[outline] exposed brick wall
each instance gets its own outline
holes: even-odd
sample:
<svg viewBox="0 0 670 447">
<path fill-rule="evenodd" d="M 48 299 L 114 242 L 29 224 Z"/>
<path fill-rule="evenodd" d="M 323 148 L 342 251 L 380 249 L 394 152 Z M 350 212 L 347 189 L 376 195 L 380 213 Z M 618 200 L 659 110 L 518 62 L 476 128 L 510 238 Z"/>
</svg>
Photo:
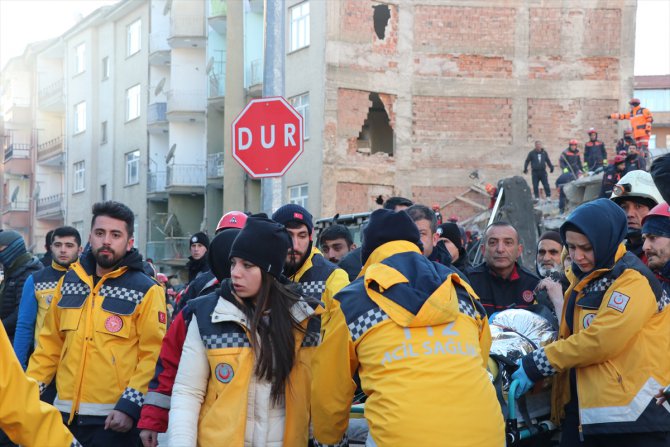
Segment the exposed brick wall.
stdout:
<svg viewBox="0 0 670 447">
<path fill-rule="evenodd" d="M 452 52 L 467 48 L 476 48 L 483 52 L 501 52 L 509 55 L 514 49 L 514 21 L 516 13 L 515 8 L 468 7 L 415 5 L 414 11 L 414 45 L 417 50 L 424 48 L 433 51 L 443 50 Z"/>
<path fill-rule="evenodd" d="M 344 41 L 363 44 L 368 43 L 372 43 L 372 50 L 377 53 L 386 54 L 395 53 L 397 49 L 398 35 L 398 9 L 397 5 L 390 4 L 356 0 L 347 0 L 342 4 L 343 15 L 340 24 L 341 37 Z M 390 11 L 390 17 L 385 32 L 385 39 L 379 39 L 374 30 L 373 7 L 382 4 L 388 6 Z"/>
<path fill-rule="evenodd" d="M 531 56 L 529 59 L 529 79 L 554 80 L 610 80 L 615 81 L 619 80 L 619 59 L 611 57 L 602 57 L 572 58 L 557 56 Z"/>
<path fill-rule="evenodd" d="M 373 210 L 379 207 L 374 200 L 379 196 L 388 197 L 393 195 L 393 188 L 387 185 L 370 184 L 347 182 L 338 182 L 336 189 L 337 200 L 336 203 L 336 212 L 342 214 L 348 214 Z"/>
<path fill-rule="evenodd" d="M 529 8 L 529 54 L 534 54 L 553 55 L 560 54 L 561 46 L 561 30 L 563 25 L 562 8 Z"/>
<path fill-rule="evenodd" d="M 423 138 L 461 141 L 494 141 L 500 144 L 511 144 L 511 99 L 505 98 L 440 97 L 422 96 L 414 96 L 412 105 L 413 115 L 413 134 L 418 138 Z"/>
<path fill-rule="evenodd" d="M 618 55 L 621 48 L 620 34 L 621 26 L 621 10 L 617 9 L 587 9 L 585 14 L 584 25 L 584 31 L 583 50 L 586 54 L 609 55 Z"/>
<path fill-rule="evenodd" d="M 414 63 L 417 74 L 431 76 L 455 77 L 476 78 L 511 78 L 513 69 L 513 63 L 512 59 L 500 56 L 487 56 L 472 54 L 422 54 L 414 59 Z"/>
</svg>

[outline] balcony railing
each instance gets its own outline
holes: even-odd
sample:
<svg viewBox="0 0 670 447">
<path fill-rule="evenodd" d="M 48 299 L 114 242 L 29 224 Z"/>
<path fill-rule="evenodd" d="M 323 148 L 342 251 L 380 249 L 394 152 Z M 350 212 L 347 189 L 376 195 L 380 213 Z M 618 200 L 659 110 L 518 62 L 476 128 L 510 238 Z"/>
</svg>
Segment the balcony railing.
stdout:
<svg viewBox="0 0 670 447">
<path fill-rule="evenodd" d="M 209 97 L 212 98 L 221 97 L 225 96 L 225 76 L 221 73 L 212 72 L 209 76 Z"/>
<path fill-rule="evenodd" d="M 184 15 L 182 16 L 178 15 L 171 18 L 170 35 L 171 38 L 178 37 L 205 37 L 205 21 L 203 16 L 197 15 Z"/>
<path fill-rule="evenodd" d="M 227 15 L 227 3 L 223 0 L 209 0 L 209 17 L 223 17 Z"/>
<path fill-rule="evenodd" d="M 6 161 L 12 159 L 25 159 L 30 158 L 30 153 L 31 145 L 22 143 L 12 143 L 6 148 L 4 156 Z"/>
<path fill-rule="evenodd" d="M 38 93 L 40 104 L 45 101 L 55 96 L 60 95 L 62 96 L 63 92 L 64 80 L 60 79 L 40 89 Z"/>
<path fill-rule="evenodd" d="M 224 157 L 223 151 L 219 153 L 209 154 L 207 158 L 207 178 L 219 178 L 223 177 L 224 171 L 224 167 L 223 163 Z"/>
<path fill-rule="evenodd" d="M 167 166 L 167 181 L 166 183 L 168 187 L 175 186 L 191 186 L 204 187 L 206 183 L 205 173 L 206 171 L 205 166 L 192 164 L 176 164 Z"/>
<path fill-rule="evenodd" d="M 158 193 L 165 192 L 166 188 L 166 171 L 161 171 L 157 172 L 148 172 L 147 193 Z"/>
<path fill-rule="evenodd" d="M 248 86 L 259 85 L 257 84 L 262 84 L 263 80 L 263 63 L 262 59 L 258 59 L 251 61 L 249 71 Z"/>
<path fill-rule="evenodd" d="M 167 103 L 163 102 L 158 102 L 149 104 L 147 118 L 147 125 L 158 124 L 166 122 Z"/>
<path fill-rule="evenodd" d="M 167 106 L 167 112 L 188 112 L 192 111 L 204 113 L 206 108 L 206 98 L 204 90 L 171 89 L 167 93 L 167 97 L 168 101 Z"/>
<path fill-rule="evenodd" d="M 63 153 L 64 149 L 63 142 L 63 135 L 52 139 L 38 145 L 37 152 L 38 150 L 38 160 L 46 159 L 58 154 Z"/>
<path fill-rule="evenodd" d="M 146 256 L 157 261 L 175 261 L 185 263 L 190 255 L 190 237 L 166 237 L 164 241 L 151 241 L 147 242 L 146 251 Z"/>
<path fill-rule="evenodd" d="M 50 215 L 62 214 L 63 208 L 63 194 L 57 194 L 37 199 L 36 211 L 37 217 L 42 217 Z"/>
<path fill-rule="evenodd" d="M 8 212 L 20 211 L 24 212 L 25 211 L 29 211 L 29 201 L 13 201 L 11 202 L 5 203 L 2 208 L 3 212 L 3 213 Z"/>
</svg>

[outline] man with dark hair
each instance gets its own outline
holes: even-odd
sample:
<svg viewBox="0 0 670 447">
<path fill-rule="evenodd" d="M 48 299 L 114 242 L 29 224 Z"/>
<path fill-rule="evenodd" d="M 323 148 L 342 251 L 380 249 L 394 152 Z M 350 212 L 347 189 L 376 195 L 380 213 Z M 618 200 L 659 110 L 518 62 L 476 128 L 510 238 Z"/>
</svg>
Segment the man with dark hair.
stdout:
<svg viewBox="0 0 670 447">
<path fill-rule="evenodd" d="M 395 196 L 387 199 L 383 204 L 383 208 L 395 211 L 398 211 L 406 209 L 413 205 L 413 201 L 403 197 Z"/>
<path fill-rule="evenodd" d="M 59 281 L 34 353 L 30 359 L 27 374 L 39 382 L 42 390 L 56 377 L 58 395 L 53 403 L 61 412 L 71 431 L 84 446 L 139 445 L 139 433 L 135 427 L 149 382 L 153 374 L 167 322 L 165 298 L 161 286 L 143 272 L 142 256 L 133 247 L 134 214 L 127 206 L 118 202 L 109 201 L 94 204 L 89 240 L 90 248 Z"/>
<path fill-rule="evenodd" d="M 319 245 L 324 256 L 330 261 L 336 264 L 347 254 L 352 250 L 356 248 L 350 231 L 346 226 L 338 224 L 334 224 L 322 230 L 319 236 Z"/>
<path fill-rule="evenodd" d="M 320 251 L 314 246 L 312 241 L 313 227 L 312 215 L 302 206 L 295 204 L 286 204 L 275 211 L 271 218 L 285 226 L 292 240 L 292 246 L 288 251 L 284 268 L 284 274 L 292 281 L 300 284 L 303 293 L 325 302 L 327 308 L 329 303 L 337 292 L 349 283 L 348 276 L 346 272 L 324 258 Z"/>
<path fill-rule="evenodd" d="M 53 298 L 58 281 L 67 271 L 72 263 L 76 262 L 82 250 L 80 234 L 74 227 L 64 226 L 52 231 L 51 255 L 52 261 L 51 265 L 32 274 L 26 281 L 23 288 L 17 323 L 17 327 L 13 346 L 17 356 L 23 368 L 27 367 L 29 355 L 33 348 L 37 343 L 37 338 L 44 323 L 45 317 Z"/>
<path fill-rule="evenodd" d="M 191 255 L 186 266 L 188 270 L 188 283 L 194 280 L 199 273 L 205 272 L 209 271 L 209 267 L 206 254 L 209 247 L 209 237 L 203 232 L 197 232 L 190 239 L 190 244 L 189 246 Z"/>
<path fill-rule="evenodd" d="M 466 250 L 463 244 L 463 238 L 460 227 L 456 223 L 448 222 L 440 225 L 437 229 L 437 234 L 439 239 L 435 247 L 436 250 L 442 243 L 450 255 L 451 259 L 451 265 L 463 272 L 469 265 Z"/>
<path fill-rule="evenodd" d="M 52 236 L 54 230 L 50 230 L 45 237 L 45 246 L 44 244 L 45 252 L 44 256 L 40 260 L 44 267 L 47 267 L 51 265 L 52 258 L 51 247 Z"/>
<path fill-rule="evenodd" d="M 584 145 L 584 162 L 588 171 L 595 171 L 599 168 L 607 165 L 607 152 L 604 143 L 598 139 L 598 134 L 596 128 L 591 128 L 588 130 L 589 140 Z"/>
<path fill-rule="evenodd" d="M 547 153 L 543 147 L 541 141 L 537 140 L 534 145 L 534 149 L 529 152 L 524 164 L 524 174 L 527 174 L 529 163 L 531 167 L 531 173 L 534 195 L 536 199 L 539 199 L 539 183 L 542 183 L 546 197 L 550 199 L 551 192 L 547 176 L 546 168 L 549 167 L 551 172 L 553 173 L 554 167 Z"/>
<path fill-rule="evenodd" d="M 529 308 L 535 301 L 533 292 L 539 281 L 538 277 L 517 262 L 523 250 L 517 230 L 507 222 L 500 221 L 490 224 L 485 231 L 482 247 L 484 256 L 484 262 L 467 270 L 467 274 L 473 288 L 479 297 L 489 316 L 495 313 L 512 307 L 519 308 Z"/>
<path fill-rule="evenodd" d="M 430 259 L 433 252 L 433 249 L 439 238 L 437 231 L 437 219 L 433 210 L 424 205 L 419 204 L 415 204 L 406 209 L 406 211 L 412 219 L 419 230 L 419 232 L 423 246 L 423 255 Z"/>
</svg>

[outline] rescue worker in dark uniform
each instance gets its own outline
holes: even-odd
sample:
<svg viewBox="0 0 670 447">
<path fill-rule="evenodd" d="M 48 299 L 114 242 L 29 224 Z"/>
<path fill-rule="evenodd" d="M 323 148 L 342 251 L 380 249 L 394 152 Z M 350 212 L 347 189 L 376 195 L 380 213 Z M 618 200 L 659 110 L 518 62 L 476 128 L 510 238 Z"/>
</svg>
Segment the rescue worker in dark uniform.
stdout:
<svg viewBox="0 0 670 447">
<path fill-rule="evenodd" d="M 588 171 L 594 172 L 599 168 L 607 166 L 607 152 L 604 143 L 598 139 L 597 129 L 591 127 L 588 131 L 589 139 L 584 146 L 584 162 Z"/>
<path fill-rule="evenodd" d="M 635 144 L 631 144 L 628 148 L 628 151 L 626 155 L 626 160 L 625 173 L 627 173 L 636 170 L 646 170 L 646 160 L 638 148 Z"/>
<path fill-rule="evenodd" d="M 614 163 L 606 167 L 603 177 L 601 188 L 600 198 L 609 198 L 611 195 L 614 187 L 625 173 L 626 167 L 626 158 L 622 155 L 616 155 L 614 158 Z"/>
<path fill-rule="evenodd" d="M 527 174 L 528 167 L 529 163 L 531 167 L 531 175 L 534 195 L 536 199 L 539 199 L 539 183 L 541 182 L 545 191 L 545 195 L 548 199 L 551 195 L 551 191 L 548 180 L 546 171 L 547 165 L 550 169 L 550 172 L 553 173 L 554 167 L 547 153 L 543 147 L 540 140 L 534 142 L 535 146 L 528 154 L 524 164 L 524 174 Z"/>
<path fill-rule="evenodd" d="M 536 302 L 533 293 L 540 279 L 540 278 L 516 262 L 524 249 L 519 242 L 518 232 L 512 225 L 506 222 L 495 222 L 486 229 L 482 246 L 484 255 L 484 262 L 467 270 L 466 274 L 474 290 L 477 294 L 488 315 L 510 308 L 528 309 Z"/>
<path fill-rule="evenodd" d="M 578 141 L 574 139 L 569 141 L 569 147 L 562 152 L 559 158 L 559 164 L 564 174 L 565 173 L 571 173 L 578 178 L 583 174 L 583 169 L 580 152 L 578 148 Z"/>
</svg>

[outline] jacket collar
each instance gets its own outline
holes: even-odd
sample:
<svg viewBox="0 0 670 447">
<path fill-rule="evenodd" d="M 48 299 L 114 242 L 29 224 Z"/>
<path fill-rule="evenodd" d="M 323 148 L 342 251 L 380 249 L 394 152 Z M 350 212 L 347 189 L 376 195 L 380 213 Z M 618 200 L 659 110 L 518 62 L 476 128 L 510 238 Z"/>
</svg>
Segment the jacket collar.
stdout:
<svg viewBox="0 0 670 447">
<path fill-rule="evenodd" d="M 578 282 L 573 289 L 578 292 L 580 291 L 594 279 L 595 279 L 610 271 L 614 266 L 624 255 L 627 251 L 624 244 L 619 244 L 616 252 L 614 261 L 613 265 L 607 268 L 598 269 L 593 271 L 586 275 L 580 280 L 578 278 Z"/>
<path fill-rule="evenodd" d="M 52 260 L 51 265 L 51 267 L 55 270 L 63 272 L 68 270 L 68 268 L 66 268 L 57 263 L 55 260 Z"/>
<path fill-rule="evenodd" d="M 393 255 L 404 252 L 415 252 L 419 254 L 422 254 L 417 245 L 411 242 L 402 240 L 398 240 L 385 243 L 376 248 L 370 255 L 359 273 L 358 277 L 363 277 L 368 267 L 381 262 L 385 259 Z"/>
<path fill-rule="evenodd" d="M 312 248 L 309 255 L 305 260 L 303 264 L 299 269 L 290 279 L 294 282 L 299 282 L 300 278 L 313 266 L 312 260 L 315 255 L 321 255 L 321 253 L 317 248 L 312 245 Z"/>
</svg>

